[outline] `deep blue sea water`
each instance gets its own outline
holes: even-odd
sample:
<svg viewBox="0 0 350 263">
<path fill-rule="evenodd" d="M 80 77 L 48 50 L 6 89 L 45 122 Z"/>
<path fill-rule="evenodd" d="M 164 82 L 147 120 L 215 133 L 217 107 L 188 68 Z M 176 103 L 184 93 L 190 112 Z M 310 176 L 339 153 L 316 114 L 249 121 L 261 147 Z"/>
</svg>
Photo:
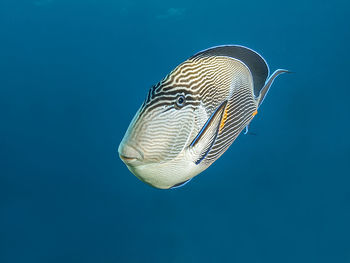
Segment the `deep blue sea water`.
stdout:
<svg viewBox="0 0 350 263">
<path fill-rule="evenodd" d="M 0 0 L 0 262 L 243 262 L 350 262 L 350 183 L 349 96 L 350 26 L 348 1 L 192 1 L 31 0 Z M 240 44 L 254 49 L 263 55 L 272 70 L 283 68 L 293 70 L 294 74 L 283 75 L 276 80 L 250 129 L 255 135 L 241 135 L 224 155 L 208 169 L 182 188 L 167 191 L 151 188 L 131 174 L 117 156 L 117 148 L 131 119 L 143 100 L 149 87 L 165 76 L 170 70 L 197 51 L 220 44 Z"/>
</svg>

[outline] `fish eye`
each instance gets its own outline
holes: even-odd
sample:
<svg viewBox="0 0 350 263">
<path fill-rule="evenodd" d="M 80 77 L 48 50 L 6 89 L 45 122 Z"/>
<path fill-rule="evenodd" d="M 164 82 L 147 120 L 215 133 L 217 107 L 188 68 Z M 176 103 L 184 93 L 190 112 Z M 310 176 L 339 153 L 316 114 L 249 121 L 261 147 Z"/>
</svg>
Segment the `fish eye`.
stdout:
<svg viewBox="0 0 350 263">
<path fill-rule="evenodd" d="M 185 96 L 183 95 L 181 95 L 177 97 L 176 101 L 176 105 L 179 107 L 183 107 L 185 104 Z"/>
</svg>

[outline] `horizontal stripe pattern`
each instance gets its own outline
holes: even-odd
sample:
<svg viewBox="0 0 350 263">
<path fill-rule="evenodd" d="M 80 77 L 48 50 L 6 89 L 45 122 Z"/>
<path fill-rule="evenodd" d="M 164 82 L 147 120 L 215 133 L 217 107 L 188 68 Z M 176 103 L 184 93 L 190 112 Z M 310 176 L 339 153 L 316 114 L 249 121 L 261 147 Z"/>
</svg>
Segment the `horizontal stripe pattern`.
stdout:
<svg viewBox="0 0 350 263">
<path fill-rule="evenodd" d="M 164 162 L 176 157 L 184 148 L 188 147 L 208 118 L 219 106 L 223 101 L 228 100 L 227 120 L 217 137 L 212 147 L 205 157 L 202 163 L 213 163 L 229 146 L 238 135 L 245 123 L 250 121 L 249 114 L 254 108 L 252 93 L 252 88 L 249 84 L 249 71 L 243 63 L 237 60 L 223 56 L 203 57 L 192 57 L 178 66 L 160 82 L 150 88 L 142 105 L 129 128 L 129 140 L 144 153 L 146 162 Z M 176 106 L 176 101 L 179 95 L 185 96 L 185 105 L 180 108 Z M 198 108 L 205 109 L 199 112 Z"/>
</svg>

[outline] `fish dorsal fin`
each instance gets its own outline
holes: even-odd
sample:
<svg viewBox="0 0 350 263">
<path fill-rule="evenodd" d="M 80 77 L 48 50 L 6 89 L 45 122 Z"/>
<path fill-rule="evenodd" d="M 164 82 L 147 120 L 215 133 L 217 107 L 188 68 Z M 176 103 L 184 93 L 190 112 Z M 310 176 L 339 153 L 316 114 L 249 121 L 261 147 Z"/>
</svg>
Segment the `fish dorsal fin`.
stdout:
<svg viewBox="0 0 350 263">
<path fill-rule="evenodd" d="M 254 88 L 254 93 L 255 97 L 259 96 L 261 90 L 265 85 L 266 80 L 269 74 L 269 68 L 266 62 L 262 56 L 253 50 L 243 46 L 235 45 L 226 45 L 220 46 L 210 48 L 202 51 L 198 53 L 191 57 L 192 58 L 207 56 L 225 56 L 233 58 L 242 61 L 249 69 L 251 73 L 253 78 Z"/>
<path fill-rule="evenodd" d="M 227 104 L 227 99 L 216 109 L 208 119 L 190 145 L 190 150 L 195 157 L 194 163 L 198 165 L 207 155 L 213 146 L 218 134 L 220 128 L 220 124 L 224 114 L 225 108 Z"/>
</svg>

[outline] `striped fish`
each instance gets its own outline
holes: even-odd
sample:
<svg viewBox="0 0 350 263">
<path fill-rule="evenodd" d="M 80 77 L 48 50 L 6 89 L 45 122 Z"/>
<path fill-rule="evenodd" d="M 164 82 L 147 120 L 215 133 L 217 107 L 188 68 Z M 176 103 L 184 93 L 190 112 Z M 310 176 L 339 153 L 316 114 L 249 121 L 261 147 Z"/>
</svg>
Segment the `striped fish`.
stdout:
<svg viewBox="0 0 350 263">
<path fill-rule="evenodd" d="M 127 165 L 128 169 L 142 181 L 157 188 L 166 189 L 181 186 L 207 168 L 222 155 L 255 116 L 276 76 L 289 71 L 278 69 L 269 77 L 269 69 L 265 60 L 256 52 L 248 48 L 241 46 L 228 45 L 215 47 L 199 52 L 178 66 L 163 79 L 149 90 L 145 100 L 131 122 L 121 143 L 118 150 L 121 160 Z"/>
</svg>

